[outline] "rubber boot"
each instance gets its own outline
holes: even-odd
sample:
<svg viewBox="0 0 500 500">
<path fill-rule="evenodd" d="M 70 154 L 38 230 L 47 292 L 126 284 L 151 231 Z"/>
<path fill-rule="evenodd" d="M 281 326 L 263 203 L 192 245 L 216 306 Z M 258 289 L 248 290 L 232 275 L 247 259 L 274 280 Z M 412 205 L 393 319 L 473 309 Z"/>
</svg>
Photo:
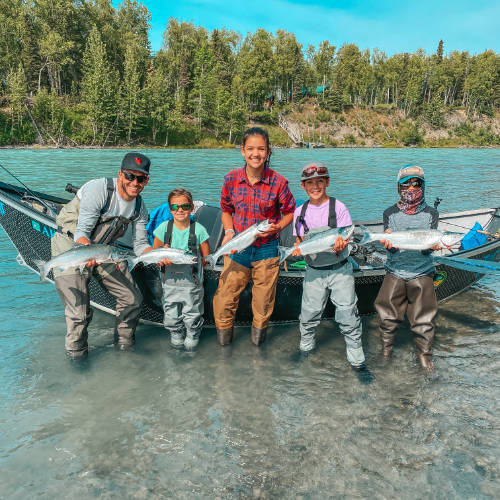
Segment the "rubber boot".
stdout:
<svg viewBox="0 0 500 500">
<path fill-rule="evenodd" d="M 217 329 L 217 339 L 220 345 L 225 346 L 223 345 L 228 345 L 232 342 L 233 336 L 233 327 L 226 329 Z"/>
<path fill-rule="evenodd" d="M 380 331 L 380 337 L 382 345 L 382 356 L 384 360 L 388 360 L 392 357 L 395 334 L 391 334 Z"/>
<path fill-rule="evenodd" d="M 256 327 L 252 325 L 251 330 L 251 339 L 252 343 L 256 346 L 259 346 L 264 343 L 264 342 L 266 338 L 266 334 L 267 328 L 256 328 Z"/>
</svg>

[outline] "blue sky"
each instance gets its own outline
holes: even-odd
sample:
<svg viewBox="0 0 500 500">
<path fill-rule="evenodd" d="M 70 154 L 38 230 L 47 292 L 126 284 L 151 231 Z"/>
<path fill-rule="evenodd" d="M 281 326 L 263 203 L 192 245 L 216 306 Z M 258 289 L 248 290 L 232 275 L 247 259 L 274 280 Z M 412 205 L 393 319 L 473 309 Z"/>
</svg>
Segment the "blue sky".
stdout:
<svg viewBox="0 0 500 500">
<path fill-rule="evenodd" d="M 499 52 L 500 2 L 481 0 L 330 0 L 141 0 L 152 14 L 152 26 L 150 37 L 154 51 L 162 46 L 162 35 L 169 17 L 175 17 L 184 21 L 192 21 L 209 29 L 225 27 L 238 31 L 243 35 L 260 27 L 273 32 L 282 29 L 295 33 L 299 42 L 306 46 L 310 43 L 316 45 L 324 39 L 339 47 L 344 42 L 355 43 L 361 48 L 378 48 L 390 54 L 407 51 L 412 52 L 421 47 L 428 52 L 434 52 L 441 37 L 445 43 L 445 52 L 456 50 L 467 50 L 475 54 L 489 48 Z"/>
</svg>

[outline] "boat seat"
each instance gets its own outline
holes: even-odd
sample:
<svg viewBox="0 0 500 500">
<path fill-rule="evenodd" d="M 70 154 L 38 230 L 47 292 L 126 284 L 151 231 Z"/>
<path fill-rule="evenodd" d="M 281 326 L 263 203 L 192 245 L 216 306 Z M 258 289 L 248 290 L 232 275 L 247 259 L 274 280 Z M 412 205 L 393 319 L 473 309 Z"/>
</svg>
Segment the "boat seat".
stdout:
<svg viewBox="0 0 500 500">
<path fill-rule="evenodd" d="M 221 219 L 222 213 L 221 208 L 207 205 L 203 205 L 198 210 L 195 217 L 197 222 L 204 226 L 209 235 L 210 252 L 214 251 L 219 247 L 223 237 L 223 227 Z"/>
</svg>

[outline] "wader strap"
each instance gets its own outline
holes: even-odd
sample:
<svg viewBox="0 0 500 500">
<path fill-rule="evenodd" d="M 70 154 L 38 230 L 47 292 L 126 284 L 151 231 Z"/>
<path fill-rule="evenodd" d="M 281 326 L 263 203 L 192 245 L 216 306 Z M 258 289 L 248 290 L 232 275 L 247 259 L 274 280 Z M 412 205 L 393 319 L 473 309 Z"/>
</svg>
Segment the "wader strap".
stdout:
<svg viewBox="0 0 500 500">
<path fill-rule="evenodd" d="M 167 225 L 164 236 L 163 241 L 164 244 L 168 244 L 170 246 L 171 244 L 173 228 L 173 220 L 169 220 L 167 224 Z"/>
<path fill-rule="evenodd" d="M 197 255 L 198 251 L 196 238 L 195 227 L 195 222 L 191 220 L 190 225 L 189 234 L 188 245 L 188 251 L 194 255 Z"/>
<path fill-rule="evenodd" d="M 304 237 L 309 231 L 309 229 L 305 221 L 305 215 L 307 208 L 309 204 L 309 200 L 302 205 L 301 214 L 298 216 L 296 220 L 295 227 L 296 233 L 299 238 L 299 239 L 303 240 L 303 237 L 300 237 L 299 234 L 300 225 L 302 225 L 304 230 Z"/>
<path fill-rule="evenodd" d="M 336 228 L 337 226 L 337 221 L 335 205 L 336 205 L 336 201 L 335 197 L 330 197 L 329 210 L 328 226 L 331 228 Z"/>
<path fill-rule="evenodd" d="M 130 218 L 130 222 L 132 222 L 136 220 L 139 216 L 142 203 L 142 199 L 140 195 L 139 194 L 136 198 L 136 202 L 133 214 L 132 215 Z"/>
<path fill-rule="evenodd" d="M 107 198 L 105 203 L 102 209 L 101 210 L 101 215 L 102 215 L 108 211 L 110 206 L 112 197 L 114 193 L 115 189 L 113 178 L 108 178 L 106 179 L 107 185 Z"/>
</svg>

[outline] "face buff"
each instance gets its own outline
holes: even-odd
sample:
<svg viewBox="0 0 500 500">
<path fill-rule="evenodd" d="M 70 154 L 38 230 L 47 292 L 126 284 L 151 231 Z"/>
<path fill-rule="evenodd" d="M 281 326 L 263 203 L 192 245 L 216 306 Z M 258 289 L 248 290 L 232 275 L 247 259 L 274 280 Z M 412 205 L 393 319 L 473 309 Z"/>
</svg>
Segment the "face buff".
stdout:
<svg viewBox="0 0 500 500">
<path fill-rule="evenodd" d="M 400 199 L 397 204 L 398 208 L 402 211 L 407 214 L 414 214 L 418 213 L 424 209 L 427 205 L 424 198 L 424 190 L 423 186 L 413 189 L 405 189 L 400 185 L 398 185 L 398 189 L 400 197 Z"/>
</svg>

